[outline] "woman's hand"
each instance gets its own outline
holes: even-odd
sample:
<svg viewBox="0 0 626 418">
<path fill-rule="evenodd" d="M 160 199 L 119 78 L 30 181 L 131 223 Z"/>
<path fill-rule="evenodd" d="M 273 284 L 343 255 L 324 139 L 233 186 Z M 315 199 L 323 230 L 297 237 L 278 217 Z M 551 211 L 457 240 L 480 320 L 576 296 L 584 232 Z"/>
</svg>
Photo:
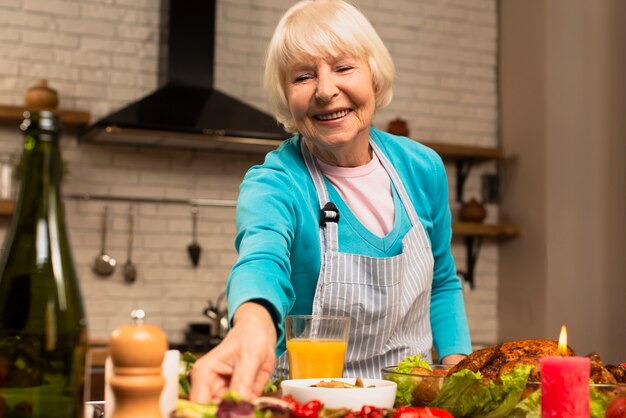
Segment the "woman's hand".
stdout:
<svg viewBox="0 0 626 418">
<path fill-rule="evenodd" d="M 240 306 L 233 318 L 233 326 L 221 343 L 205 355 L 196 361 L 191 371 L 191 388 L 190 399 L 195 402 L 204 403 L 211 401 L 219 401 L 229 390 L 233 390 L 243 398 L 248 400 L 262 393 L 263 388 L 270 378 L 275 362 L 276 329 L 269 312 L 262 306 L 253 302 L 247 302 Z"/>
<path fill-rule="evenodd" d="M 468 357 L 466 355 L 458 354 L 452 354 L 445 357 L 441 360 L 441 364 L 448 365 L 454 365 L 458 363 L 466 357 Z"/>
</svg>

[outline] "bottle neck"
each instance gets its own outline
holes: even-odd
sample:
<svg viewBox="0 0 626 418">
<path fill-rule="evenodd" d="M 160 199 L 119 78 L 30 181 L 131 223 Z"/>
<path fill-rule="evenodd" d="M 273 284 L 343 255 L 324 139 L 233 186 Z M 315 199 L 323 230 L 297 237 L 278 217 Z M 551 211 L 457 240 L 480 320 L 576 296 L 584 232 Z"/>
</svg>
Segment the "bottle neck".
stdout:
<svg viewBox="0 0 626 418">
<path fill-rule="evenodd" d="M 21 164 L 21 184 L 17 204 L 16 213 L 39 218 L 46 213 L 53 214 L 60 209 L 61 201 L 61 183 L 63 170 L 58 138 L 49 132 L 26 132 L 24 139 L 24 147 Z"/>
</svg>

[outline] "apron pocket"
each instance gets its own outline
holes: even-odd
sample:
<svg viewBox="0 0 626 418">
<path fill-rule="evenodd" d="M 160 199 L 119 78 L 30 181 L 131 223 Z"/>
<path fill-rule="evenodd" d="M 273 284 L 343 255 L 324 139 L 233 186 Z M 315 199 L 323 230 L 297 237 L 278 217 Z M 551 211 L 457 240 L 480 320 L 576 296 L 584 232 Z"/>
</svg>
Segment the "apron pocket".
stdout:
<svg viewBox="0 0 626 418">
<path fill-rule="evenodd" d="M 376 287 L 386 287 L 395 286 L 400 283 L 402 271 L 398 269 L 401 264 L 402 255 L 385 258 L 377 258 L 340 252 L 334 254 L 336 258 L 334 261 L 345 267 L 339 270 L 330 272 L 323 280 L 327 283 L 357 285 L 371 286 Z"/>
</svg>

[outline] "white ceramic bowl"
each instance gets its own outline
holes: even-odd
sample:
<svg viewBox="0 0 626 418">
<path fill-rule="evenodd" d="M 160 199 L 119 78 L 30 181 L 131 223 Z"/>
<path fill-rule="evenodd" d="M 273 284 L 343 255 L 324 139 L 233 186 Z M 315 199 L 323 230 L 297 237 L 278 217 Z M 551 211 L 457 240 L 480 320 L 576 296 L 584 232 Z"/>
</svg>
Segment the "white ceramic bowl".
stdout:
<svg viewBox="0 0 626 418">
<path fill-rule="evenodd" d="M 327 408 L 337 409 L 340 408 L 348 408 L 354 411 L 360 410 L 362 406 L 367 405 L 374 406 L 380 408 L 392 408 L 394 404 L 397 386 L 395 382 L 379 379 L 362 379 L 365 387 L 363 388 L 324 388 L 311 386 L 323 380 L 325 381 L 334 380 L 354 384 L 355 378 L 339 378 L 327 379 L 313 378 L 311 379 L 300 379 L 284 380 L 281 385 L 283 395 L 290 395 L 297 401 L 303 403 L 313 400 L 318 400 Z"/>
</svg>

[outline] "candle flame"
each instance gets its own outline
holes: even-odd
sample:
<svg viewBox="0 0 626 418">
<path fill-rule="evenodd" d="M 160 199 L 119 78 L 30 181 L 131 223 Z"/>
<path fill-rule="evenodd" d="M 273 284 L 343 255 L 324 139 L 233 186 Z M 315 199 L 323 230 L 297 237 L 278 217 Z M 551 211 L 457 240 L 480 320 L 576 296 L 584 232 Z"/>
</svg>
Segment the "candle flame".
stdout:
<svg viewBox="0 0 626 418">
<path fill-rule="evenodd" d="M 567 341 L 568 340 L 567 333 L 567 329 L 565 325 L 562 325 L 559 338 L 558 345 L 558 351 L 557 349 L 558 354 L 562 356 L 566 356 L 568 352 Z"/>
</svg>

